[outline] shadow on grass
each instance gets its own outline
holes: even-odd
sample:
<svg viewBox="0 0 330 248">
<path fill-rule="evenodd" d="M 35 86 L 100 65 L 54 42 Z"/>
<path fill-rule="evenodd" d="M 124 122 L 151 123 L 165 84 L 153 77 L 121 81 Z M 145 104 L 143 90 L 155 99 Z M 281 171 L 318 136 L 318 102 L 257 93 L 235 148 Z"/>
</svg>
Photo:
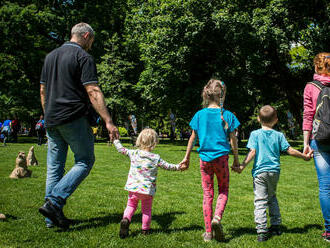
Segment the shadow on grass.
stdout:
<svg viewBox="0 0 330 248">
<path fill-rule="evenodd" d="M 321 225 L 317 224 L 309 224 L 302 227 L 297 227 L 289 229 L 285 226 L 284 227 L 282 224 L 281 229 L 284 235 L 286 233 L 299 234 L 306 233 L 311 229 L 315 229 L 322 230 L 323 227 Z M 256 230 L 255 228 L 245 227 L 241 228 L 237 228 L 228 230 L 231 234 L 229 238 L 225 240 L 228 242 L 228 241 L 239 237 L 243 235 L 257 235 Z"/>
<path fill-rule="evenodd" d="M 66 231 L 66 232 L 75 231 L 79 231 L 87 229 L 95 228 L 109 225 L 111 223 L 117 223 L 119 224 L 122 218 L 123 214 L 121 213 L 116 213 L 107 215 L 84 220 L 73 220 L 72 226 L 67 230 L 57 230 L 57 232 L 61 232 Z M 169 228 L 173 222 L 176 218 L 176 215 L 181 215 L 186 213 L 184 212 L 170 212 L 168 213 L 152 215 L 152 219 L 158 223 L 161 227 L 157 229 L 152 230 L 153 233 L 170 233 L 175 232 L 195 230 L 200 230 L 204 228 L 197 225 L 187 226 L 189 227 L 175 228 L 171 229 Z M 138 214 L 133 216 L 132 223 L 141 223 L 142 218 L 142 214 Z M 141 232 L 133 232 L 132 235 L 134 236 Z"/>
</svg>

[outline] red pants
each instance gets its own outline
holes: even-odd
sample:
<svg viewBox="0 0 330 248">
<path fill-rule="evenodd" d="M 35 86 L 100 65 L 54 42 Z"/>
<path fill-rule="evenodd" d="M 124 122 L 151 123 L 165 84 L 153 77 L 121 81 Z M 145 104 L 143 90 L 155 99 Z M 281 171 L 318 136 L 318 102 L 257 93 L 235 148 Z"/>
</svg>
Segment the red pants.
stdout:
<svg viewBox="0 0 330 248">
<path fill-rule="evenodd" d="M 213 216 L 213 210 L 212 206 L 214 195 L 214 174 L 216 175 L 218 184 L 219 195 L 217 199 L 216 207 L 214 215 L 222 218 L 223 213 L 227 202 L 228 197 L 229 183 L 228 155 L 224 155 L 210 162 L 207 162 L 200 160 L 200 166 L 202 183 L 203 193 L 203 212 L 206 232 L 211 232 L 211 223 Z"/>
</svg>

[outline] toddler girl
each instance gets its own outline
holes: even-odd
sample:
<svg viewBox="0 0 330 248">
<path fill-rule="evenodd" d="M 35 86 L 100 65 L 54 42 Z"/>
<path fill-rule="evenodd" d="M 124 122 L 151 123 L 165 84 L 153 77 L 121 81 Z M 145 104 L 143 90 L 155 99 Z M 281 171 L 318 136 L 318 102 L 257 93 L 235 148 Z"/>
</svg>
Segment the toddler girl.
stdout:
<svg viewBox="0 0 330 248">
<path fill-rule="evenodd" d="M 120 232 L 119 234 L 120 238 L 124 238 L 128 236 L 130 221 L 136 210 L 139 201 L 141 200 L 142 216 L 142 234 L 149 234 L 151 219 L 152 203 L 154 195 L 156 191 L 156 183 L 158 167 L 168 170 L 181 170 L 185 169 L 185 165 L 180 166 L 179 164 L 170 164 L 160 158 L 160 156 L 150 152 L 154 149 L 158 142 L 158 137 L 156 133 L 153 129 L 148 128 L 143 130 L 139 135 L 136 142 L 136 146 L 140 149 L 134 150 L 128 150 L 122 146 L 119 140 L 115 140 L 114 145 L 119 152 L 130 157 L 131 164 L 125 189 L 129 192 L 127 206 L 120 224 Z"/>
<path fill-rule="evenodd" d="M 219 80 L 211 79 L 204 88 L 202 94 L 204 108 L 196 113 L 190 123 L 192 130 L 192 134 L 188 142 L 186 154 L 181 164 L 189 167 L 189 160 L 194 141 L 198 137 L 200 146 L 198 150 L 200 158 L 200 168 L 202 180 L 203 196 L 203 212 L 206 231 L 203 235 L 205 243 L 213 238 L 219 241 L 225 240 L 220 222 L 227 202 L 229 182 L 228 156 L 231 144 L 234 156 L 234 165 L 239 165 L 238 155 L 237 140 L 235 134 L 235 130 L 240 124 L 234 114 L 222 107 L 225 99 L 226 89 L 225 84 Z M 214 174 L 216 175 L 218 183 L 219 195 L 216 206 L 215 213 L 213 218 L 212 204 L 214 195 Z M 230 141 L 229 145 L 228 136 Z"/>
</svg>

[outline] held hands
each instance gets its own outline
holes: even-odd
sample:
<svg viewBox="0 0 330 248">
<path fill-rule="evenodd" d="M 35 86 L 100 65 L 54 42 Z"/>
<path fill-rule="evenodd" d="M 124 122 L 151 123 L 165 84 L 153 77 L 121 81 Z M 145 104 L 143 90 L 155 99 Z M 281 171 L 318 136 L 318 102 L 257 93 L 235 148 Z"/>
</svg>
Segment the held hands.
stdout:
<svg viewBox="0 0 330 248">
<path fill-rule="evenodd" d="M 180 165 L 180 170 L 183 171 L 188 169 L 189 167 L 189 161 L 190 163 L 189 159 L 185 158 L 179 163 Z"/>
<path fill-rule="evenodd" d="M 244 164 L 240 164 L 238 160 L 234 159 L 233 163 L 231 167 L 232 171 L 233 171 L 240 174 L 244 169 L 245 168 L 245 164 L 243 163 Z"/>
<path fill-rule="evenodd" d="M 309 161 L 313 156 L 313 150 L 310 150 L 307 154 L 303 153 L 303 158 L 305 161 Z"/>
<path fill-rule="evenodd" d="M 243 170 L 244 170 L 245 166 L 241 165 L 237 166 L 233 166 L 231 167 L 232 171 L 233 171 L 240 174 Z"/>
<path fill-rule="evenodd" d="M 106 123 L 106 127 L 109 133 L 110 141 L 112 142 L 117 139 L 119 139 L 119 132 L 117 128 L 114 124 L 110 123 Z"/>
<path fill-rule="evenodd" d="M 304 157 L 302 158 L 306 161 L 309 161 L 313 156 L 313 151 L 309 145 L 305 145 L 307 146 L 304 146 L 303 153 Z"/>
</svg>

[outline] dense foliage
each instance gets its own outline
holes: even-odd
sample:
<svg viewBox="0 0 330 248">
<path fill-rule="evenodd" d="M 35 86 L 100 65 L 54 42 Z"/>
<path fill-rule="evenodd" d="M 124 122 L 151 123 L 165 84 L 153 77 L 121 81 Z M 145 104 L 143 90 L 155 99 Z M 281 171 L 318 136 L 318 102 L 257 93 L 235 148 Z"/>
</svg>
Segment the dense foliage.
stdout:
<svg viewBox="0 0 330 248">
<path fill-rule="evenodd" d="M 33 116 L 40 112 L 38 85 L 40 71 L 45 54 L 69 38 L 70 28 L 79 21 L 89 22 L 96 31 L 96 41 L 91 52 L 94 56 L 98 64 L 100 83 L 107 99 L 107 103 L 117 122 L 121 123 L 126 120 L 128 114 L 135 113 L 139 121 L 144 121 L 144 125 L 149 125 L 161 128 L 168 123 L 170 111 L 176 114 L 178 127 L 186 126 L 194 112 L 202 106 L 200 94 L 203 86 L 211 76 L 220 78 L 226 82 L 228 91 L 225 107 L 236 113 L 245 128 L 254 128 L 256 123 L 253 117 L 257 108 L 265 104 L 274 104 L 279 110 L 282 129 L 286 124 L 286 111 L 290 110 L 295 117 L 297 125 L 301 123 L 302 105 L 302 94 L 305 83 L 313 77 L 312 57 L 320 51 L 330 51 L 329 33 L 330 29 L 330 2 L 323 0 L 291 0 L 256 0 L 252 1 L 238 0 L 213 1 L 207 0 L 150 0 L 146 1 L 128 0 L 103 1 L 59 0 L 45 1 L 31 0 L 3 2 L 0 8 L 2 38 L 0 60 L 2 85 L 0 91 L 0 117 L 18 112 L 21 117 Z"/>
</svg>

